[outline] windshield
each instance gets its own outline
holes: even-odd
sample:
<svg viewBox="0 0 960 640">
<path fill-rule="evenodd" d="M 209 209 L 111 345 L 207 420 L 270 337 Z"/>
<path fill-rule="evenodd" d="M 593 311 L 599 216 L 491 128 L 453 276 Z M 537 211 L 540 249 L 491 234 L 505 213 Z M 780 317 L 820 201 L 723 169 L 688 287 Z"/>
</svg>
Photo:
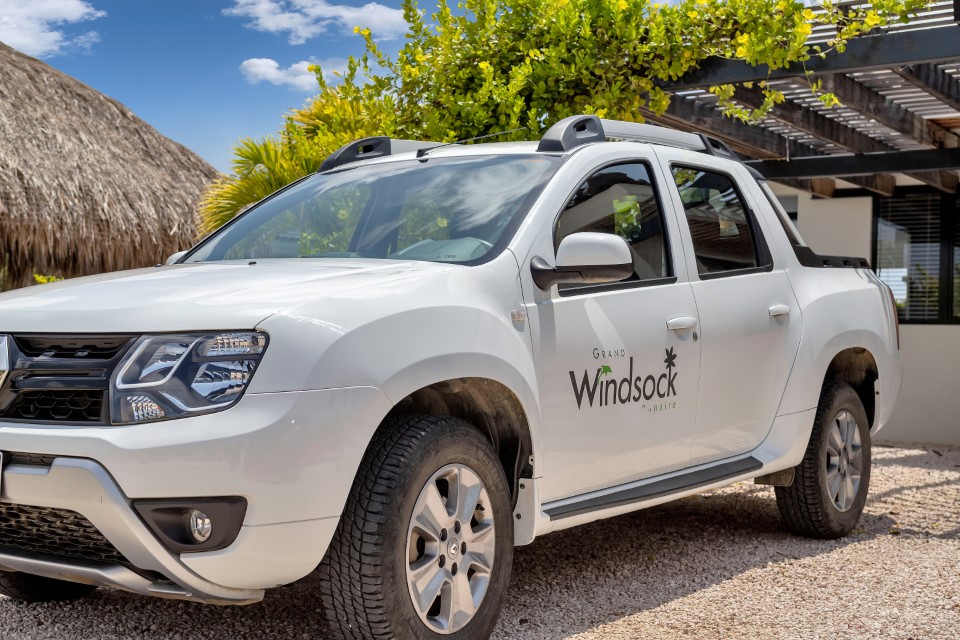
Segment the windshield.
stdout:
<svg viewBox="0 0 960 640">
<path fill-rule="evenodd" d="M 561 158 L 530 154 L 412 160 L 383 163 L 312 176 L 248 211 L 208 239 L 187 257 L 186 262 L 280 258 L 368 258 L 433 261 L 471 264 L 491 258 L 502 249 L 525 214 L 561 162 Z"/>
</svg>

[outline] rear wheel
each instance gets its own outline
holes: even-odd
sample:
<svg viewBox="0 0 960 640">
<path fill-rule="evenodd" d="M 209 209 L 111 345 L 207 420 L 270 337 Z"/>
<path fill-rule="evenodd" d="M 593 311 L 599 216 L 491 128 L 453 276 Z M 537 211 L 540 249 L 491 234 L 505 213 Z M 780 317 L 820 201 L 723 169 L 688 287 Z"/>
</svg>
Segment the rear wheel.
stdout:
<svg viewBox="0 0 960 640">
<path fill-rule="evenodd" d="M 844 382 L 830 381 L 824 387 L 809 444 L 803 460 L 797 468 L 794 482 L 790 487 L 776 487 L 777 502 L 784 523 L 795 533 L 816 538 L 837 538 L 846 535 L 855 528 L 864 508 L 869 487 L 871 456 L 869 425 L 865 410 L 858 396 L 851 386 Z"/>
<path fill-rule="evenodd" d="M 93 592 L 96 587 L 89 585 L 64 581 L 17 572 L 0 572 L 0 594 L 4 595 L 16 600 L 31 603 L 77 600 Z"/>
<path fill-rule="evenodd" d="M 488 637 L 493 630 L 510 576 L 513 548 L 512 513 L 509 489 L 504 472 L 490 443 L 465 421 L 449 417 L 406 416 L 386 421 L 366 454 L 335 537 L 320 568 L 322 594 L 325 612 L 333 631 L 350 639 L 385 638 L 418 639 L 445 636 L 455 639 Z"/>
</svg>

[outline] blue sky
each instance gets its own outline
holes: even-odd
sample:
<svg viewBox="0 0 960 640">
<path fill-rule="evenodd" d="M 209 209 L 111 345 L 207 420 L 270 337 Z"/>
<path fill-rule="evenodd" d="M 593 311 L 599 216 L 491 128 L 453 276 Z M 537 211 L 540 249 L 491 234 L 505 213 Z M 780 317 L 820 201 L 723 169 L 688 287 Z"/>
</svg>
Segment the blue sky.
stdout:
<svg viewBox="0 0 960 640">
<path fill-rule="evenodd" d="M 391 39 L 384 42 L 388 51 L 401 47 L 403 23 L 398 0 L 373 2 L 310 0 L 0 0 L 0 41 L 36 57 L 121 102 L 162 133 L 194 150 L 222 172 L 230 169 L 230 147 L 245 135 L 258 137 L 278 131 L 285 111 L 303 104 L 318 88 L 306 68 L 309 62 L 320 62 L 326 72 L 341 68 L 348 55 L 362 53 L 362 41 L 352 30 L 360 23 Z"/>
</svg>

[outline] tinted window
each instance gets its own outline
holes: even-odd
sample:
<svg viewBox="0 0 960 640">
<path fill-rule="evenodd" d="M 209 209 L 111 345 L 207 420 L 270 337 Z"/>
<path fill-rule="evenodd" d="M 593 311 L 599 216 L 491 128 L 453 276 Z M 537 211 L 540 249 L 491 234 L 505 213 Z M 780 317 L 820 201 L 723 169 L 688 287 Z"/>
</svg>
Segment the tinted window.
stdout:
<svg viewBox="0 0 960 640">
<path fill-rule="evenodd" d="M 674 167 L 672 171 L 678 189 L 692 237 L 699 274 L 716 273 L 755 267 L 759 265 L 754 237 L 746 210 L 730 178 L 720 174 L 696 169 Z"/>
<path fill-rule="evenodd" d="M 662 215 L 647 167 L 639 162 L 608 167 L 597 172 L 581 183 L 559 218 L 556 236 L 557 247 L 564 237 L 577 232 L 599 232 L 619 235 L 627 241 L 632 251 L 635 271 L 633 280 L 646 280 L 672 276 L 666 245 Z"/>
</svg>

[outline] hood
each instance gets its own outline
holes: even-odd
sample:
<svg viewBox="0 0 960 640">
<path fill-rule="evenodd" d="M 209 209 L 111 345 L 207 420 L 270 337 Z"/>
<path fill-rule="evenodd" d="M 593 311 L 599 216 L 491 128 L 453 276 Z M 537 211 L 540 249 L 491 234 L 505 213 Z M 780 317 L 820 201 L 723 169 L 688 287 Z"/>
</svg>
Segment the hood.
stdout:
<svg viewBox="0 0 960 640">
<path fill-rule="evenodd" d="M 309 301 L 372 288 L 389 287 L 392 291 L 399 283 L 433 274 L 467 267 L 438 263 L 380 260 L 301 259 L 297 260 L 265 260 L 251 265 L 247 261 L 184 264 L 106 274 L 23 288 L 0 295 L 0 333 L 127 333 L 253 329 L 266 318 L 287 308 Z"/>
</svg>

